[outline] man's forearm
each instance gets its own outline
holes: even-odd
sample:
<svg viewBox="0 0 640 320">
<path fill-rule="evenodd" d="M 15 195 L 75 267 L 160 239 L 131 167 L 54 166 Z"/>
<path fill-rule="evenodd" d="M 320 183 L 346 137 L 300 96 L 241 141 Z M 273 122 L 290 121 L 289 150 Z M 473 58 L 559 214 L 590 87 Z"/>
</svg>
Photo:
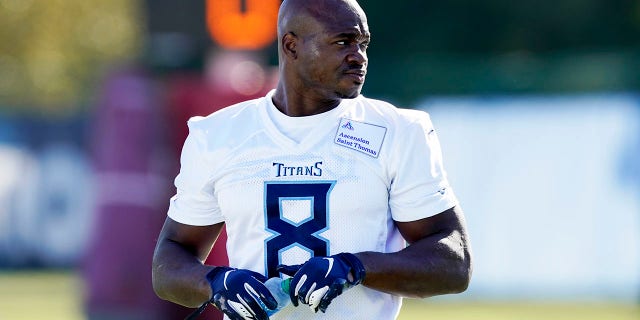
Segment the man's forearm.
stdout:
<svg viewBox="0 0 640 320">
<path fill-rule="evenodd" d="M 405 297 L 422 298 L 438 295 L 461 292 L 466 290 L 471 276 L 471 259 L 466 240 L 460 232 L 456 231 L 448 233 L 438 233 L 420 240 L 400 251 L 395 253 L 363 252 L 355 254 L 365 266 L 366 274 L 363 284 L 373 289 Z"/>
<path fill-rule="evenodd" d="M 210 299 L 211 292 L 210 287 L 204 276 L 213 268 L 204 265 L 195 257 L 187 253 L 176 243 L 170 241 L 166 241 L 157 247 L 154 255 L 152 271 L 153 289 L 160 298 L 191 308 L 200 306 L 201 304 Z"/>
</svg>

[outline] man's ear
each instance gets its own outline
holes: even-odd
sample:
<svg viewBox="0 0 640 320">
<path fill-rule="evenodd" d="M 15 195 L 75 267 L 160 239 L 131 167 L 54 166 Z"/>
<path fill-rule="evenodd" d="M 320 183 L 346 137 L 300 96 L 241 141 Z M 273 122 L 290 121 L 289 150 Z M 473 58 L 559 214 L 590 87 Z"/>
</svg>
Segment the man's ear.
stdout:
<svg viewBox="0 0 640 320">
<path fill-rule="evenodd" d="M 284 55 L 288 57 L 293 59 L 297 59 L 297 47 L 298 37 L 292 32 L 287 32 L 282 38 L 282 48 Z"/>
</svg>

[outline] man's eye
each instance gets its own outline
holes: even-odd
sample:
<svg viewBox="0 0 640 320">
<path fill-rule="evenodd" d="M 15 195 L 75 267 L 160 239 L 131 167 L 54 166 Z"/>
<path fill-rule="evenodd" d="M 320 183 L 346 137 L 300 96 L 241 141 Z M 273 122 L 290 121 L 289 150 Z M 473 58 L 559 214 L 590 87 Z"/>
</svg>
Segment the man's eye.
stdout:
<svg viewBox="0 0 640 320">
<path fill-rule="evenodd" d="M 339 40 L 341 41 L 337 41 L 336 44 L 341 45 L 346 45 L 347 43 L 347 41 L 345 40 Z"/>
</svg>

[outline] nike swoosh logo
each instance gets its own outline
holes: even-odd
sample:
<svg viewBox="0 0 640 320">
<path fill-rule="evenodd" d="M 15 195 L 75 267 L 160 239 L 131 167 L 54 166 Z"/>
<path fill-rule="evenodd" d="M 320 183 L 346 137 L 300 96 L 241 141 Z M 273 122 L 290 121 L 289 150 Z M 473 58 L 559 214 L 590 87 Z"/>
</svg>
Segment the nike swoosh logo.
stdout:
<svg viewBox="0 0 640 320">
<path fill-rule="evenodd" d="M 327 278 L 331 271 L 333 266 L 334 260 L 333 258 L 327 258 L 327 259 L 329 262 L 329 266 L 325 275 L 325 278 Z"/>
</svg>

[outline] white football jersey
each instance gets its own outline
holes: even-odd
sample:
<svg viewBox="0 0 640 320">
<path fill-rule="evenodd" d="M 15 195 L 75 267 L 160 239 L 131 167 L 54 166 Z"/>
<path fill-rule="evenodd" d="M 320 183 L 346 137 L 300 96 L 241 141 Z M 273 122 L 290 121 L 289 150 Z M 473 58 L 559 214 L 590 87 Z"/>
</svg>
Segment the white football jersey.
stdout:
<svg viewBox="0 0 640 320">
<path fill-rule="evenodd" d="M 190 132 L 182 151 L 180 172 L 175 181 L 177 192 L 170 202 L 168 216 L 178 222 L 191 225 L 208 225 L 224 222 L 227 229 L 227 247 L 230 266 L 257 271 L 270 277 L 277 276 L 276 265 L 281 264 L 301 264 L 311 257 L 363 251 L 394 252 L 405 248 L 405 242 L 394 225 L 394 221 L 412 221 L 435 215 L 457 205 L 457 200 L 447 181 L 438 140 L 428 114 L 422 111 L 397 108 L 385 102 L 360 96 L 354 99 L 344 99 L 334 110 L 308 117 L 285 117 L 277 122 L 293 128 L 281 129 L 269 115 L 269 109 L 278 111 L 272 104 L 272 90 L 265 97 L 233 105 L 205 117 L 193 117 L 188 123 Z M 275 319 L 396 319 L 401 305 L 401 298 L 359 285 L 345 292 L 331 303 L 326 314 L 314 312 L 305 306 L 294 307 L 290 305 L 270 318 Z M 296 122 L 303 128 L 313 125 L 301 139 L 292 139 L 282 132 L 295 132 Z"/>
</svg>

